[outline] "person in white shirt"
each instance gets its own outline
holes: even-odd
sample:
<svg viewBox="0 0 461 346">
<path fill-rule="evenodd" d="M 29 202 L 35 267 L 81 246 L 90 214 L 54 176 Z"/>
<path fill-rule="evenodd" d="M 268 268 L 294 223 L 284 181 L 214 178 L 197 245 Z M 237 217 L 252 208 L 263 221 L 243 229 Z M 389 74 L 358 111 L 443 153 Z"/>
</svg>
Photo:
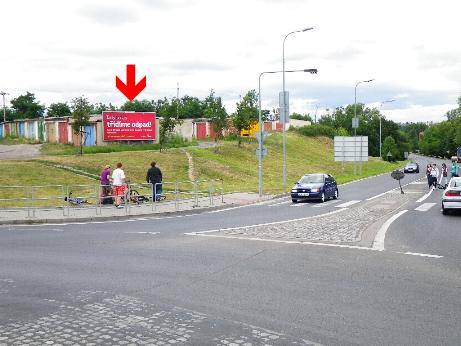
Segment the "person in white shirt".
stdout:
<svg viewBox="0 0 461 346">
<path fill-rule="evenodd" d="M 116 166 L 117 167 L 112 173 L 112 184 L 114 188 L 115 200 L 115 206 L 117 207 L 121 207 L 121 199 L 122 197 L 125 193 L 126 188 L 125 183 L 125 174 L 122 168 L 122 163 L 118 162 Z"/>
<path fill-rule="evenodd" d="M 430 174 L 432 179 L 431 181 L 431 185 L 435 188 L 437 187 L 437 183 L 438 175 L 439 172 L 435 164 L 433 164 L 431 168 Z"/>
</svg>

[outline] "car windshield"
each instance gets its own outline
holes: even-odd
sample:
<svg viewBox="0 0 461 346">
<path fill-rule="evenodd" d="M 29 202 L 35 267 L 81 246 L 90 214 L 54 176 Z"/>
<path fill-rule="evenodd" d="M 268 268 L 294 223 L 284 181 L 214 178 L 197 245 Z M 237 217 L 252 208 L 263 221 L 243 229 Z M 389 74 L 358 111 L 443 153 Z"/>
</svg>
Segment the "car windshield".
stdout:
<svg viewBox="0 0 461 346">
<path fill-rule="evenodd" d="M 406 166 L 408 167 L 416 167 L 416 164 L 415 163 L 411 163 Z"/>
<path fill-rule="evenodd" d="M 455 180 L 453 180 L 450 185 L 450 187 L 461 187 L 461 180 L 457 179 Z"/>
<path fill-rule="evenodd" d="M 324 178 L 323 174 L 309 174 L 302 177 L 299 182 L 301 184 L 324 183 Z"/>
</svg>

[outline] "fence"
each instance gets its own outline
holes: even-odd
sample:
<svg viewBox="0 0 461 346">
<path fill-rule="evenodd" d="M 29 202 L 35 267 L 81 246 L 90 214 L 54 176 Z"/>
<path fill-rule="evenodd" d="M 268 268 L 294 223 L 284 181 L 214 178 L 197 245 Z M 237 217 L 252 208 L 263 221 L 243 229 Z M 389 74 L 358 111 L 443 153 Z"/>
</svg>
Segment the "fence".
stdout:
<svg viewBox="0 0 461 346">
<path fill-rule="evenodd" d="M 190 208 L 213 206 L 218 201 L 224 204 L 224 184 L 222 180 L 199 180 L 195 181 L 185 181 L 163 182 L 162 184 L 128 183 L 120 196 L 115 196 L 112 186 L 95 184 L 83 185 L 57 185 L 35 186 L 0 186 L 0 211 L 26 212 L 28 218 L 36 218 L 38 211 L 55 209 L 61 212 L 63 216 L 70 216 L 71 210 L 80 210 L 87 215 L 91 214 L 96 216 L 105 214 L 114 209 L 113 202 L 120 202 L 126 215 L 132 215 L 132 207 L 139 207 L 142 213 L 157 212 L 160 206 L 168 206 L 177 211 L 186 205 Z M 161 186 L 162 191 L 159 199 L 154 198 L 154 192 Z"/>
</svg>

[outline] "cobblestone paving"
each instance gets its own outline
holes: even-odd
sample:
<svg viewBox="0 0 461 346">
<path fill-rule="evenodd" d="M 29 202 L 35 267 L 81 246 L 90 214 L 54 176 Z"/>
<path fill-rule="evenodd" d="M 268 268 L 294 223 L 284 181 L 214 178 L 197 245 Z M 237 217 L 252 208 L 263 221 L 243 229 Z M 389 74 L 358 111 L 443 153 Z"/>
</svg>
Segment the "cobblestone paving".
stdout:
<svg viewBox="0 0 461 346">
<path fill-rule="evenodd" d="M 356 207 L 340 210 L 332 215 L 316 217 L 316 216 L 294 221 L 283 222 L 275 224 L 246 227 L 225 230 L 212 234 L 213 236 L 242 237 L 264 239 L 310 241 L 347 242 L 354 242 L 359 241 L 362 233 L 366 228 L 383 216 L 393 211 L 411 197 L 409 195 L 391 194 L 387 194 L 371 202 L 363 202 Z"/>
<path fill-rule="evenodd" d="M 0 326 L 0 346 L 13 345 L 194 345 L 216 345 L 239 346 L 262 345 L 314 345 L 314 344 L 260 328 L 231 321 L 211 318 L 201 313 L 174 307 L 166 309 L 147 304 L 133 297 L 125 296 L 113 296 L 104 292 L 85 292 L 80 295 L 72 298 L 73 302 L 64 303 L 51 300 L 46 301 L 51 304 L 57 304 L 55 312 L 32 321 L 16 322 Z"/>
</svg>

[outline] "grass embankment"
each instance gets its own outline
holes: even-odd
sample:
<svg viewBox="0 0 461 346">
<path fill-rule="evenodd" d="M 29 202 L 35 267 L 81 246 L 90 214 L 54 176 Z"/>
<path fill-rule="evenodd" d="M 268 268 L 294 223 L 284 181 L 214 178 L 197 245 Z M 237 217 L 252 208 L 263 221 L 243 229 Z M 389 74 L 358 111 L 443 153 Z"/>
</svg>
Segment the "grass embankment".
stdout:
<svg viewBox="0 0 461 346">
<path fill-rule="evenodd" d="M 0 161 L 0 169 L 4 173 L 0 175 L 0 199 L 17 199 L 12 201 L 0 201 L 0 207 L 19 206 L 49 206 L 62 205 L 63 192 L 67 194 L 67 189 L 56 185 L 81 185 L 94 184 L 96 180 L 59 169 L 50 167 L 34 161 Z M 82 188 L 76 188 L 75 194 L 89 194 Z M 26 202 L 22 199 L 32 197 L 36 200 L 33 204 L 31 200 Z M 46 198 L 50 200 L 42 200 Z"/>
<path fill-rule="evenodd" d="M 292 132 L 287 132 L 287 186 L 288 190 L 304 173 L 325 172 L 333 175 L 340 184 L 357 179 L 391 171 L 402 166 L 402 162 L 391 163 L 383 161 L 377 158 L 369 158 L 369 161 L 363 164 L 363 170 L 361 175 L 354 175 L 353 163 L 345 163 L 343 168 L 341 162 L 334 162 L 333 141 L 328 138 L 316 138 L 303 136 Z M 257 142 L 243 144 L 243 148 L 238 148 L 236 143 L 226 142 L 217 151 L 213 148 L 205 149 L 192 148 L 188 150 L 193 155 L 195 168 L 199 176 L 204 179 L 210 178 L 219 179 L 224 179 L 226 190 L 231 191 L 257 191 L 258 183 L 256 149 L 258 145 Z M 278 193 L 282 192 L 282 136 L 278 133 L 267 138 L 265 145 L 268 149 L 268 155 L 263 161 L 264 192 Z"/>
<path fill-rule="evenodd" d="M 384 162 L 377 158 L 370 158 L 368 162 L 364 163 L 362 174 L 354 175 L 353 163 L 346 163 L 334 162 L 333 151 L 333 140 L 326 138 L 317 138 L 307 137 L 291 132 L 287 132 L 287 182 L 288 188 L 304 174 L 311 172 L 327 172 L 333 175 L 340 184 L 357 179 L 391 171 L 402 166 L 402 162 L 392 163 Z M 197 179 L 205 180 L 210 179 L 224 179 L 226 191 L 257 191 L 258 182 L 257 159 L 255 152 L 258 145 L 256 142 L 245 142 L 240 149 L 235 141 L 225 141 L 217 148 L 211 148 L 203 149 L 195 147 L 184 148 L 192 155 L 194 164 L 194 172 Z M 99 174 L 102 166 L 109 163 L 113 168 L 116 162 L 123 161 L 125 172 L 132 182 L 144 182 L 146 170 L 152 160 L 157 161 L 164 174 L 164 181 L 179 181 L 188 180 L 188 163 L 185 154 L 179 149 L 170 149 L 165 152 L 149 151 L 124 152 L 78 156 L 44 156 L 42 160 L 73 167 L 94 174 Z M 268 149 L 268 156 L 263 160 L 264 172 L 264 192 L 278 193 L 282 191 L 282 138 L 280 134 L 275 134 L 267 138 L 265 145 Z"/>
<path fill-rule="evenodd" d="M 37 144 L 41 142 L 35 140 L 22 137 L 6 136 L 7 137 L 0 138 L 0 145 L 8 145 L 27 144 Z"/>
</svg>

